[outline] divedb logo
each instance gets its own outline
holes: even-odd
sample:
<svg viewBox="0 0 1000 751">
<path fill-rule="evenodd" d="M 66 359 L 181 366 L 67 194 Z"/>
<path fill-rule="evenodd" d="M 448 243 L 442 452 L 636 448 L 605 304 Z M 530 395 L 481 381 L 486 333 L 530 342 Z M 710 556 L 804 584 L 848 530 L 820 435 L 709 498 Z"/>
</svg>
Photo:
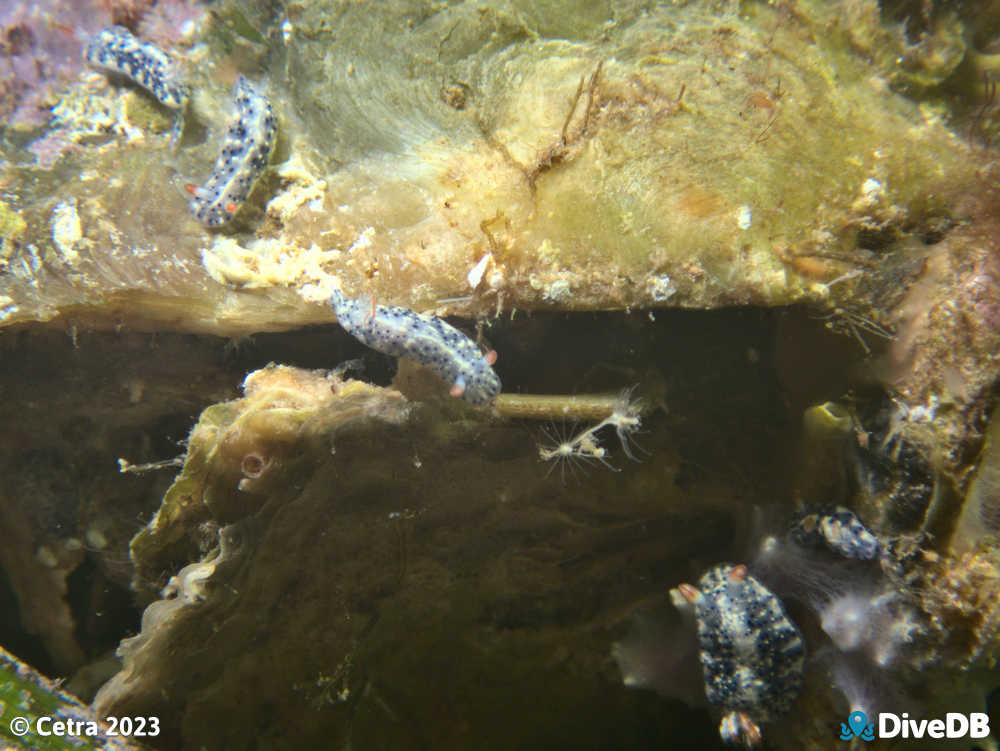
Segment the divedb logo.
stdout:
<svg viewBox="0 0 1000 751">
<path fill-rule="evenodd" d="M 865 712 L 855 711 L 849 715 L 846 723 L 841 722 L 840 739 L 845 741 L 858 738 L 868 741 L 878 738 L 930 739 L 985 738 L 990 734 L 989 715 L 985 713 L 947 713 L 944 719 L 910 719 L 908 713 L 897 714 L 884 712 L 878 715 L 877 722 L 869 723 Z"/>
</svg>

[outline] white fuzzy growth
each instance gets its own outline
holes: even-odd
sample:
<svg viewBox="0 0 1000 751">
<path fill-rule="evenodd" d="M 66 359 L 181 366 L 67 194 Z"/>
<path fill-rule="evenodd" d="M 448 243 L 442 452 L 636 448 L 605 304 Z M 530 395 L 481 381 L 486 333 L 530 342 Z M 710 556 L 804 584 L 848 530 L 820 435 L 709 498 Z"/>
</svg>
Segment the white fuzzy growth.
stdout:
<svg viewBox="0 0 1000 751">
<path fill-rule="evenodd" d="M 833 686 L 839 690 L 847 702 L 848 712 L 861 711 L 870 717 L 874 716 L 879 708 L 876 683 L 869 666 L 850 659 L 837 659 L 831 667 L 830 676 Z"/>
<path fill-rule="evenodd" d="M 806 550 L 792 542 L 771 536 L 764 540 L 751 567 L 754 573 L 771 589 L 783 596 L 797 599 L 811 606 L 818 612 L 826 603 L 850 590 L 851 586 L 845 579 L 848 567 L 841 563 L 836 563 L 810 550 Z"/>
<path fill-rule="evenodd" d="M 826 602 L 819 610 L 822 628 L 841 651 L 862 653 L 875 665 L 881 668 L 888 668 L 897 662 L 903 650 L 922 630 L 913 608 L 902 596 L 889 589 L 884 589 L 877 592 L 849 591 Z"/>
<path fill-rule="evenodd" d="M 841 651 L 852 651 L 861 648 L 871 640 L 873 630 L 881 617 L 877 610 L 876 600 L 862 594 L 849 592 L 832 600 L 820 611 L 821 625 L 824 631 Z"/>
<path fill-rule="evenodd" d="M 915 638 L 921 629 L 913 606 L 884 579 L 881 570 L 871 562 L 847 560 L 832 561 L 821 551 L 806 550 L 793 543 L 771 537 L 763 544 L 753 566 L 754 572 L 779 593 L 799 600 L 808 606 L 819 618 L 821 627 L 839 651 L 861 655 L 869 666 L 888 667 L 898 660 L 902 649 Z"/>
<path fill-rule="evenodd" d="M 907 606 L 898 608 L 893 618 L 884 621 L 884 629 L 877 640 L 873 640 L 871 647 L 871 655 L 876 664 L 884 668 L 895 663 L 905 645 L 910 644 L 922 630 L 913 610 Z"/>
</svg>

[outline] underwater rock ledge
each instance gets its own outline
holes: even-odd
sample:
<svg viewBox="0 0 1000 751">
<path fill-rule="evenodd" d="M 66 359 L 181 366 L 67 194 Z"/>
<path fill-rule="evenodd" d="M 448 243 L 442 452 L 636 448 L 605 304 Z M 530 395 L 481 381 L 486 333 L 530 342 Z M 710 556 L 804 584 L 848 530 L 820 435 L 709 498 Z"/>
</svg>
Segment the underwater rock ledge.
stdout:
<svg viewBox="0 0 1000 751">
<path fill-rule="evenodd" d="M 395 22 L 402 9 L 317 3 L 291 6 L 279 34 L 276 21 L 256 36 L 250 74 L 268 91 L 279 119 L 280 143 L 270 171 L 228 233 L 208 230 L 191 217 L 180 181 L 209 169 L 222 134 L 232 83 L 220 20 L 205 23 L 205 36 L 172 50 L 184 64 L 194 93 L 189 118 L 208 131 L 207 139 L 170 148 L 168 134 L 143 128 L 137 108 L 144 94 L 86 73 L 65 95 L 63 128 L 92 134 L 94 111 L 112 114 L 83 147 L 43 170 L 19 152 L 3 169 L 18 198 L 3 209 L 18 220 L 4 224 L 0 324 L 59 320 L 73 325 L 236 334 L 286 329 L 333 319 L 319 303 L 335 279 L 353 296 L 372 291 L 382 303 L 479 318 L 519 309 L 592 310 L 809 303 L 826 312 L 841 306 L 878 320 L 892 309 L 883 292 L 911 278 L 926 252 L 912 240 L 934 228 L 966 221 L 960 195 L 940 198 L 941 184 L 974 194 L 978 156 L 936 116 L 892 91 L 863 62 L 843 54 L 844 39 L 829 32 L 827 19 L 785 15 L 765 5 L 747 4 L 745 15 L 719 14 L 711 2 L 644 11 L 626 2 L 613 7 L 609 19 L 602 3 L 535 18 L 506 6 L 459 3 L 432 12 L 415 3 L 409 25 Z M 358 32 L 327 34 L 332 7 L 340 28 Z"/>
<path fill-rule="evenodd" d="M 634 714 L 644 702 L 621 694 L 612 676 L 601 621 L 621 616 L 607 599 L 617 572 L 601 560 L 625 539 L 641 539 L 655 557 L 691 555 L 725 524 L 720 514 L 698 509 L 696 527 L 687 512 L 646 511 L 648 529 L 634 520 L 635 504 L 615 510 L 605 499 L 619 487 L 610 473 L 569 506 L 557 502 L 559 483 L 538 466 L 538 448 L 522 426 L 494 421 L 487 413 L 453 402 L 408 403 L 398 392 L 322 373 L 273 365 L 248 376 L 245 398 L 209 407 L 191 434 L 187 460 L 155 519 L 131 543 L 139 590 L 148 592 L 162 584 L 161 573 L 188 560 L 145 613 L 141 634 L 122 643 L 123 671 L 102 688 L 94 703 L 103 713 L 153 712 L 167 719 L 166 742 L 184 747 L 240 747 L 250 742 L 347 742 L 403 748 L 434 747 L 507 747 L 519 734 L 534 739 L 559 731 L 541 717 L 515 731 L 504 718 L 509 711 L 537 714 L 525 685 L 543 686 L 553 700 L 597 702 Z M 668 552 L 657 541 L 671 523 L 690 530 L 689 543 Z M 598 719 L 585 727 L 608 739 L 619 731 L 617 722 Z M 269 664 L 270 679 L 260 681 L 260 665 Z M 236 707 L 230 701 L 235 689 L 243 698 Z M 416 718 L 436 717 L 427 727 Z M 469 693 L 472 683 L 488 690 Z M 496 701 L 509 708 L 497 715 Z"/>
<path fill-rule="evenodd" d="M 769 489 L 759 478 L 734 495 L 731 479 L 689 469 L 664 422 L 653 413 L 639 445 L 656 459 L 629 464 L 620 476 L 599 465 L 587 484 L 565 485 L 538 464 L 547 452 L 519 424 L 454 401 L 411 402 L 393 389 L 347 380 L 337 373 L 271 365 L 247 376 L 243 398 L 207 407 L 189 438 L 185 463 L 154 519 L 131 542 L 136 591 L 153 593 L 163 585 L 163 571 L 177 571 L 144 613 L 141 632 L 121 643 L 122 671 L 103 686 L 94 702 L 99 713 L 164 716 L 169 747 L 240 747 L 262 739 L 441 748 L 504 748 L 548 737 L 595 749 L 631 723 L 638 733 L 645 697 L 621 693 L 610 658 L 613 635 L 622 633 L 634 610 L 648 611 L 666 596 L 659 583 L 675 581 L 707 559 L 764 556 L 751 548 L 765 531 L 780 532 L 802 498 L 779 477 Z M 880 628 L 865 639 L 892 636 L 893 691 L 932 708 L 981 708 L 999 652 L 1000 621 L 992 604 L 1000 590 L 995 548 L 984 538 L 966 555 L 938 554 L 916 520 L 896 521 L 887 505 L 878 542 L 893 554 L 879 561 L 863 537 L 868 574 L 853 562 L 817 563 L 799 552 L 777 552 L 770 575 L 816 587 L 823 609 L 854 601 L 882 569 L 893 607 L 879 593 L 867 607 Z M 781 463 L 789 439 L 821 455 L 796 460 L 805 473 L 869 472 L 871 490 L 823 483 L 807 499 L 820 505 L 846 496 L 863 509 L 874 499 L 889 505 L 910 487 L 869 499 L 864 495 L 885 484 L 880 454 L 861 460 L 847 449 L 856 438 L 850 412 L 827 405 L 815 409 L 837 420 L 819 440 L 789 426 L 760 457 L 745 456 L 736 476 L 767 459 Z M 837 713 L 841 697 L 818 676 L 826 662 L 811 666 L 799 711 L 779 720 L 767 737 L 776 748 L 793 748 L 828 731 L 814 719 Z M 569 734 L 551 725 L 551 715 L 581 704 L 605 707 L 605 713 Z M 533 717 L 532 685 L 553 701 L 534 723 L 510 725 L 489 706 Z M 690 735 L 700 723 L 675 704 L 663 703 L 660 723 Z M 696 742 L 709 749 L 717 742 L 708 734 Z M 930 675 L 941 690 L 926 691 Z"/>
<path fill-rule="evenodd" d="M 902 76 L 854 25 L 860 12 L 878 24 L 875 0 L 859 0 L 839 19 L 826 4 L 692 2 L 650 7 L 643 2 L 263 3 L 222 0 L 191 34 L 163 39 L 193 91 L 182 134 L 144 92 L 91 70 L 66 83 L 45 129 L 5 133 L 0 173 L 0 337 L 12 366 L 4 377 L 9 424 L 29 424 L 29 446 L 8 435 L 7 485 L 0 494 L 0 524 L 15 541 L 0 554 L 24 623 L 62 673 L 90 659 L 70 595 L 93 569 L 147 603 L 140 633 L 121 642 L 122 668 L 95 700 L 102 713 L 162 716 L 165 749 L 318 746 L 381 748 L 647 747 L 653 742 L 719 748 L 710 713 L 624 689 L 609 652 L 636 613 L 656 610 L 669 588 L 721 561 L 748 561 L 759 514 L 784 520 L 813 504 L 847 507 L 897 551 L 885 579 L 900 590 L 884 607 L 881 588 L 854 598 L 877 628 L 897 629 L 899 689 L 926 708 L 981 710 L 1000 657 L 997 383 L 1000 369 L 1000 164 L 974 128 L 962 133 L 941 107 L 892 90 Z M 364 383 L 327 369 L 355 353 L 345 331 L 328 328 L 305 349 L 300 328 L 333 321 L 330 292 L 465 319 L 464 329 L 496 350 L 510 402 L 536 389 L 585 423 L 530 426 L 522 415 L 446 401 L 404 363 L 392 387 Z M 191 215 L 185 184 L 202 184 L 218 158 L 240 73 L 273 105 L 279 129 L 270 165 L 225 230 L 206 228 Z M 826 747 L 842 701 L 814 670 L 796 709 L 766 736 L 776 748 Z M 279 364 L 235 376 L 213 344 L 164 346 L 175 331 L 236 338 L 282 331 Z M 162 468 L 201 409 L 176 480 L 113 476 L 114 451 L 137 450 Z M 925 86 L 961 70 L 958 18 L 949 16 L 923 50 L 948 52 Z M 64 328 L 73 340 L 28 363 L 15 343 Z M 606 402 L 608 388 L 632 405 L 609 422 L 580 405 Z"/>
</svg>

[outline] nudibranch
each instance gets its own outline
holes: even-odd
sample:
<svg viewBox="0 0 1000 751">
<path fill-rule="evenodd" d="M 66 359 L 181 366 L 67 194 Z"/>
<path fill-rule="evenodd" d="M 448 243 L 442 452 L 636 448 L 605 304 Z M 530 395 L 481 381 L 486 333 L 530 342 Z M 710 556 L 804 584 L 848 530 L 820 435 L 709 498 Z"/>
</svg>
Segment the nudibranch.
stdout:
<svg viewBox="0 0 1000 751">
<path fill-rule="evenodd" d="M 435 316 L 420 313 L 398 306 L 373 305 L 363 300 L 346 298 L 341 291 L 335 290 L 329 299 L 340 324 L 346 331 L 366 345 L 388 355 L 411 358 L 429 367 L 448 383 L 452 384 L 451 395 L 479 405 L 487 404 L 499 394 L 501 387 L 500 381 L 491 366 L 496 361 L 496 352 L 482 353 L 475 343 L 462 332 Z"/>
</svg>

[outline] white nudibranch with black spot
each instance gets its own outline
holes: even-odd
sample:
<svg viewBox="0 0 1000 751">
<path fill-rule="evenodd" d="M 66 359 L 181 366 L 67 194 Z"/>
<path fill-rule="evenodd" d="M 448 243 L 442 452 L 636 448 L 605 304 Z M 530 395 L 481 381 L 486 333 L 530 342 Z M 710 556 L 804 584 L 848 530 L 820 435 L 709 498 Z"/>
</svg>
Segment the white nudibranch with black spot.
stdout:
<svg viewBox="0 0 1000 751">
<path fill-rule="evenodd" d="M 247 79 L 240 75 L 235 86 L 235 112 L 228 125 L 222 148 L 208 181 L 201 187 L 190 185 L 184 186 L 193 196 L 190 206 L 193 215 L 201 222 L 212 227 L 220 226 L 230 221 L 244 202 L 268 164 L 276 140 L 277 124 L 270 101 Z"/>
<path fill-rule="evenodd" d="M 494 351 L 483 354 L 472 340 L 460 331 L 435 316 L 417 313 L 404 307 L 375 305 L 359 300 L 346 298 L 340 290 L 334 290 L 329 301 L 340 324 L 346 331 L 366 345 L 385 354 L 413 359 L 432 369 L 444 380 L 452 385 L 450 394 L 476 404 L 487 404 L 499 394 L 502 385 L 491 366 L 497 358 Z"/>
<path fill-rule="evenodd" d="M 723 564 L 712 568 L 701 577 L 697 588 L 683 583 L 670 593 L 675 604 L 683 608 L 685 602 L 694 607 L 706 695 L 709 702 L 723 711 L 719 732 L 724 741 L 752 748 L 761 744 L 760 724 L 772 721 L 788 711 L 800 692 L 803 680 L 805 645 L 798 629 L 787 616 L 781 603 L 773 593 L 747 572 L 746 566 Z"/>
<path fill-rule="evenodd" d="M 124 76 L 151 92 L 164 106 L 174 109 L 183 109 L 189 97 L 189 89 L 179 79 L 177 65 L 171 57 L 151 43 L 140 41 L 127 29 L 121 26 L 114 26 L 103 30 L 90 39 L 85 48 L 84 55 L 88 63 L 104 70 Z"/>
<path fill-rule="evenodd" d="M 721 712 L 719 731 L 724 741 L 751 749 L 762 744 L 761 726 L 788 712 L 802 689 L 806 649 L 801 633 L 787 615 L 779 598 L 750 573 L 745 565 L 720 564 L 708 570 L 695 586 L 684 583 L 670 590 L 670 599 L 681 619 L 668 626 L 655 624 L 664 614 L 637 617 L 631 633 L 623 641 L 615 644 L 612 653 L 627 685 L 652 688 L 663 694 L 694 704 L 705 699 Z M 692 678 L 697 680 L 698 662 L 701 666 L 701 679 L 696 687 L 687 682 Z M 697 643 L 689 643 L 690 632 L 696 625 Z"/>
<path fill-rule="evenodd" d="M 824 547 L 845 558 L 861 560 L 872 560 L 878 557 L 880 552 L 880 540 L 868 530 L 853 511 L 844 507 L 822 509 L 801 514 L 796 519 L 790 532 L 790 536 L 796 543 L 805 547 Z"/>
</svg>

